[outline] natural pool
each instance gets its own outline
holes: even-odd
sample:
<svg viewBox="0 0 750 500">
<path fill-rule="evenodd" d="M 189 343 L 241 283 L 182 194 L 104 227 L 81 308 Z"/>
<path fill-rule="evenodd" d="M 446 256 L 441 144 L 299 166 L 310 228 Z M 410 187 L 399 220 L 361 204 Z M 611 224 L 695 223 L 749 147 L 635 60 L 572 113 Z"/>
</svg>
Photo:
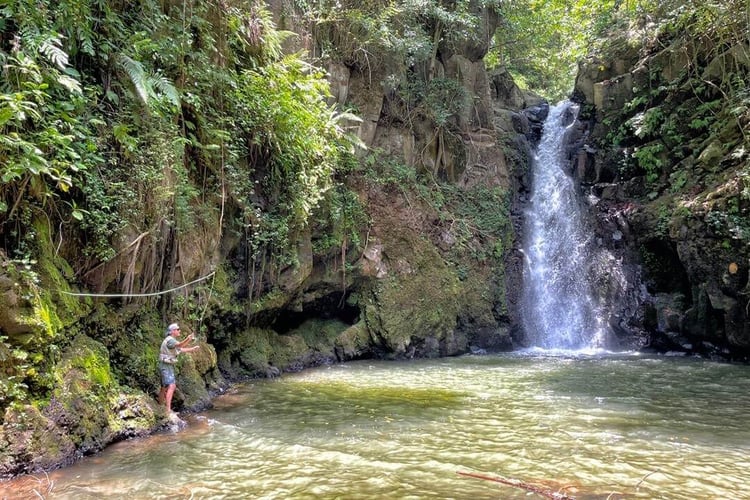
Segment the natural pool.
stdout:
<svg viewBox="0 0 750 500">
<path fill-rule="evenodd" d="M 65 469 L 0 484 L 0 496 L 11 498 L 268 498 L 422 499 L 544 498 L 527 490 L 458 474 L 464 472 L 521 481 L 545 491 L 562 493 L 577 498 L 750 499 L 750 366 L 722 364 L 696 359 L 618 355 L 549 354 L 541 352 L 397 362 L 365 361 L 319 368 L 239 385 L 216 400 L 213 410 L 187 417 L 188 429 L 120 443 Z"/>
</svg>

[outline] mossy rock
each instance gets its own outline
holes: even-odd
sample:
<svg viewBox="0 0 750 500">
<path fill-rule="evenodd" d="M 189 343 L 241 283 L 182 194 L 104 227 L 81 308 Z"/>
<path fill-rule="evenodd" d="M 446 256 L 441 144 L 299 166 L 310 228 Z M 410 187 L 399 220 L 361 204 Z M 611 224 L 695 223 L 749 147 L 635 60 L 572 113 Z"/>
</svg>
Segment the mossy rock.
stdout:
<svg viewBox="0 0 750 500">
<path fill-rule="evenodd" d="M 55 338 L 63 326 L 70 324 L 79 319 L 78 314 L 83 314 L 83 308 L 74 308 L 79 302 L 68 298 L 64 300 L 62 295 L 54 295 L 51 291 L 68 290 L 68 286 L 58 270 L 49 260 L 44 259 L 37 263 L 12 261 L 6 257 L 4 253 L 0 253 L 0 328 L 8 337 L 11 343 L 21 346 L 43 340 L 48 341 Z M 60 304 L 68 304 L 67 309 L 75 309 L 63 318 L 58 314 Z"/>
<path fill-rule="evenodd" d="M 16 264 L 6 259 L 0 253 L 0 329 L 13 345 L 25 345 L 31 343 L 35 337 L 44 332 L 44 325 L 35 318 L 35 310 L 34 297 L 20 270 Z"/>
<path fill-rule="evenodd" d="M 63 428 L 58 425 L 51 419 L 42 414 L 39 409 L 31 405 L 8 408 L 4 414 L 3 425 L 0 429 L 0 476 L 8 477 L 25 473 L 31 473 L 50 469 L 70 462 L 76 451 L 76 446 Z"/>
<path fill-rule="evenodd" d="M 111 442 L 134 436 L 146 434 L 156 427 L 158 410 L 151 399 L 141 393 L 126 393 L 120 387 L 111 370 L 108 352 L 104 345 L 84 335 L 78 335 L 73 340 L 52 373 L 55 387 L 48 402 L 22 406 L 16 405 L 7 409 L 0 435 L 2 454 L 0 458 L 0 474 L 15 474 L 48 469 L 69 463 L 82 454 L 98 451 Z"/>
<path fill-rule="evenodd" d="M 217 367 L 217 356 L 215 348 L 209 344 L 199 342 L 194 345 L 199 345 L 199 349 L 190 353 L 189 355 L 192 360 L 196 371 L 202 376 L 210 374 Z"/>
<path fill-rule="evenodd" d="M 334 342 L 335 350 L 339 360 L 344 361 L 366 357 L 372 351 L 372 340 L 368 329 L 364 321 L 360 321 L 355 324 L 350 326 L 339 333 Z"/>
<path fill-rule="evenodd" d="M 274 376 L 283 371 L 297 371 L 304 368 L 336 361 L 335 344 L 339 334 L 347 328 L 346 324 L 336 321 L 310 320 L 297 329 L 284 334 L 280 334 L 270 329 L 252 328 L 233 334 L 229 344 L 218 355 L 218 368 L 231 379 Z"/>
<path fill-rule="evenodd" d="M 115 311 L 101 303 L 93 313 L 86 318 L 86 332 L 95 332 L 96 338 L 107 348 L 111 361 L 113 373 L 119 383 L 154 395 L 159 390 L 159 378 L 157 370 L 158 354 L 161 343 L 164 338 L 164 329 L 163 322 L 151 308 L 135 304 Z"/>
<path fill-rule="evenodd" d="M 368 290 L 363 291 L 360 305 L 369 332 L 377 344 L 384 348 L 388 356 L 401 357 L 414 355 L 415 346 L 429 338 L 436 339 L 439 343 L 449 337 L 455 329 L 461 301 L 461 288 L 456 273 L 442 258 L 432 243 L 409 231 L 402 231 L 396 235 L 392 233 L 383 236 L 384 253 L 388 258 L 389 275 L 383 279 L 372 281 Z M 455 354 L 455 352 L 443 352 L 441 354 Z"/>
<path fill-rule="evenodd" d="M 304 322 L 297 328 L 289 332 L 290 334 L 299 335 L 304 341 L 309 348 L 319 352 L 333 355 L 334 349 L 338 336 L 350 326 L 338 320 L 328 320 L 316 318 Z"/>
<path fill-rule="evenodd" d="M 177 367 L 176 388 L 173 404 L 173 408 L 179 408 L 183 407 L 191 409 L 201 409 L 207 407 L 210 403 L 211 397 L 209 393 L 204 379 L 202 370 L 210 369 L 211 364 L 210 361 L 211 354 L 208 347 L 203 345 L 196 351 L 180 355 Z M 201 351 L 207 351 L 202 354 Z"/>
<path fill-rule="evenodd" d="M 9 260 L 4 253 L 0 255 L 0 334 L 0 369 L 7 378 L 0 383 L 0 412 L 12 403 L 25 404 L 33 396 L 47 398 L 54 382 L 50 376 L 55 359 L 75 335 L 78 318 L 86 309 L 76 299 L 64 298 L 59 292 L 69 289 L 66 282 L 58 267 L 64 264 L 61 259 L 42 253 L 38 262 L 22 262 Z M 45 244 L 39 243 L 40 247 L 45 248 Z"/>
<path fill-rule="evenodd" d="M 496 325 L 494 309 L 498 308 L 500 315 L 507 315 L 508 308 L 502 274 L 495 271 L 488 264 L 484 266 L 476 265 L 472 267 L 466 279 L 460 283 L 461 289 L 461 315 L 468 318 L 474 323 L 481 327 L 492 326 Z M 497 269 L 502 269 L 499 264 Z"/>
<path fill-rule="evenodd" d="M 294 334 L 276 335 L 270 336 L 272 353 L 269 360 L 269 364 L 283 371 L 299 371 L 310 364 L 305 360 L 311 349 L 301 335 Z"/>
<path fill-rule="evenodd" d="M 104 345 L 84 335 L 78 335 L 55 370 L 55 377 L 58 381 L 51 400 L 45 412 L 60 426 L 64 428 L 79 450 L 85 452 L 98 450 L 111 441 L 127 436 L 145 433 L 157 423 L 157 416 L 151 401 L 144 395 L 135 395 L 125 396 L 111 370 L 108 352 Z"/>
<path fill-rule="evenodd" d="M 232 334 L 226 347 L 219 353 L 218 362 L 220 370 L 233 380 L 250 377 L 267 376 L 271 371 L 271 358 L 275 357 L 277 361 L 284 358 L 283 354 L 274 352 L 277 344 L 278 334 L 272 330 L 252 327 L 243 331 Z"/>
</svg>

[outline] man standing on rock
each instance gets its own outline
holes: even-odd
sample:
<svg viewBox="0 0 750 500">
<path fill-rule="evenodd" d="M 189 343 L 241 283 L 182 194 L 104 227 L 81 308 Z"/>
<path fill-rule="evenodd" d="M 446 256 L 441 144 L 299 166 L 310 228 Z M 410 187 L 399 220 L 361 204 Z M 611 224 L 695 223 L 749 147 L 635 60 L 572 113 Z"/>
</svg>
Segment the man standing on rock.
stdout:
<svg viewBox="0 0 750 500">
<path fill-rule="evenodd" d="M 184 347 L 194 340 L 194 334 L 191 334 L 182 341 L 178 341 L 181 331 L 178 323 L 173 323 L 168 326 L 166 333 L 166 337 L 160 347 L 159 367 L 161 375 L 161 388 L 159 396 L 160 405 L 166 403 L 167 415 L 172 416 L 171 402 L 176 387 L 175 370 L 174 366 L 180 353 L 196 351 L 200 345 L 196 345 L 189 347 Z"/>
</svg>

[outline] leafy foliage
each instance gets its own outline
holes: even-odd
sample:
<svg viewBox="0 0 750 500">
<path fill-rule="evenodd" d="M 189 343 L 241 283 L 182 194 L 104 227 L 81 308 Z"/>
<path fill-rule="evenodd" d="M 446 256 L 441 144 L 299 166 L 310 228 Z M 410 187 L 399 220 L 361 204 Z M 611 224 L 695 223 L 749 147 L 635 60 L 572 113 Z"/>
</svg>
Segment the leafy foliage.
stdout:
<svg viewBox="0 0 750 500">
<path fill-rule="evenodd" d="M 494 48 L 488 59 L 489 66 L 503 66 L 530 89 L 555 101 L 569 96 L 577 68 L 577 61 L 586 54 L 593 41 L 612 25 L 618 10 L 628 10 L 631 2 L 624 3 L 611 0 L 588 1 L 584 0 L 556 0 L 552 1 L 530 0 L 503 2 L 501 9 L 503 24 L 494 37 Z"/>
<path fill-rule="evenodd" d="M 407 70 L 434 58 L 440 45 L 453 50 L 457 44 L 469 41 L 481 41 L 483 34 L 477 28 L 480 23 L 479 10 L 486 7 L 495 11 L 500 3 L 492 0 L 476 2 L 465 0 L 454 1 L 434 0 L 368 0 L 364 2 L 337 2 L 327 1 L 314 3 L 303 0 L 297 0 L 296 7 L 301 21 L 311 23 L 311 30 L 321 50 L 313 56 L 345 62 L 347 65 L 365 70 L 373 70 L 384 67 L 392 71 L 401 71 L 400 77 L 405 76 Z"/>
<path fill-rule="evenodd" d="M 613 142 L 632 151 L 632 162 L 625 165 L 621 173 L 625 176 L 645 174 L 649 186 L 663 189 L 667 178 L 673 192 L 689 185 L 711 184 L 720 181 L 710 177 L 731 165 L 741 165 L 746 156 L 748 138 L 745 131 L 750 120 L 750 101 L 748 97 L 748 68 L 744 62 L 747 40 L 746 6 L 739 2 L 670 2 L 654 4 L 640 2 L 630 22 L 632 34 L 641 33 L 648 43 L 642 50 L 644 65 L 649 70 L 633 90 L 635 94 L 626 106 L 606 118 L 614 131 L 610 137 Z M 701 170 L 694 170 L 694 164 L 701 165 Z M 673 54 L 681 54 L 677 60 Z"/>
<path fill-rule="evenodd" d="M 150 101 L 158 98 L 162 95 L 171 105 L 178 106 L 180 99 L 177 91 L 171 82 L 165 76 L 158 76 L 148 75 L 142 64 L 138 61 L 124 54 L 119 54 L 118 61 L 129 77 L 135 89 L 138 96 L 144 105 L 149 105 Z"/>
<path fill-rule="evenodd" d="M 224 5 L 195 0 L 177 7 L 146 0 L 137 12 L 126 11 L 124 5 L 87 0 L 52 1 L 10 0 L 2 6 L 4 81 L 0 98 L 0 159 L 3 165 L 0 207 L 6 214 L 3 245 L 12 251 L 24 237 L 22 227 L 10 232 L 9 224 L 30 207 L 43 211 L 52 202 L 58 217 L 78 223 L 76 236 L 87 239 L 83 254 L 103 258 L 115 255 L 108 248 L 113 232 L 131 223 L 140 231 L 151 231 L 160 220 L 174 218 L 177 225 L 187 230 L 199 199 L 196 183 L 237 181 L 237 185 L 223 185 L 234 201 L 252 215 L 257 241 L 273 241 L 278 255 L 285 254 L 290 232 L 301 229 L 329 186 L 340 156 L 351 146 L 340 123 L 342 115 L 326 104 L 327 88 L 323 72 L 303 63 L 298 55 L 282 57 L 281 44 L 288 34 L 277 30 L 260 3 L 245 7 L 231 2 Z"/>
<path fill-rule="evenodd" d="M 343 140 L 337 147 L 336 142 L 344 136 L 345 132 L 340 122 L 341 115 L 326 103 L 328 88 L 323 73 L 305 64 L 296 57 L 285 57 L 258 70 L 250 70 L 239 75 L 233 98 L 236 103 L 237 123 L 243 139 L 241 153 L 255 168 L 255 176 L 265 196 L 266 215 L 254 224 L 258 236 L 267 227 L 272 229 L 266 233 L 268 237 L 260 239 L 255 251 L 269 245 L 277 257 L 282 258 L 285 265 L 292 263 L 288 239 L 291 233 L 305 227 L 312 213 L 332 185 L 333 175 L 347 147 Z"/>
</svg>

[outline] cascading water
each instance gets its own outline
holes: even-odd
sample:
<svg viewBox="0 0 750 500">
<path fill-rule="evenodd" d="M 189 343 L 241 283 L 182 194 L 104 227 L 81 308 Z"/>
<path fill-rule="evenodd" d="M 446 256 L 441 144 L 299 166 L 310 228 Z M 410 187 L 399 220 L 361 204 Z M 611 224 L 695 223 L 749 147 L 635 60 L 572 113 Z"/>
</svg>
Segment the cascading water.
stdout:
<svg viewBox="0 0 750 500">
<path fill-rule="evenodd" d="M 550 109 L 533 163 L 531 198 L 530 206 L 525 216 L 525 255 L 523 303 L 522 313 L 525 332 L 530 345 L 546 349 L 580 350 L 604 347 L 607 333 L 604 319 L 591 283 L 590 269 L 593 261 L 593 231 L 587 230 L 573 179 L 566 172 L 567 159 L 565 153 L 566 135 L 575 122 L 578 110 L 577 106 L 569 102 L 563 102 Z"/>
</svg>

